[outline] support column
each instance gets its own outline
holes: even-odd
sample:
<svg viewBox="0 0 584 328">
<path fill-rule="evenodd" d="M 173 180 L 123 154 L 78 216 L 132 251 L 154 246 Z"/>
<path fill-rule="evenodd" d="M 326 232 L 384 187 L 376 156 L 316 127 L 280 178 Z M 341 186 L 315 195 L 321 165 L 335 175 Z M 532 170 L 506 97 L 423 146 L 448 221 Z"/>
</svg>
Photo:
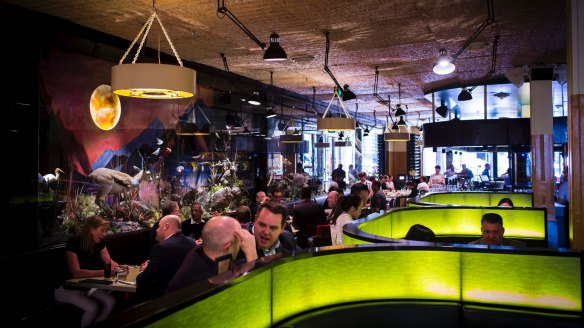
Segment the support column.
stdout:
<svg viewBox="0 0 584 328">
<path fill-rule="evenodd" d="M 541 68 L 531 68 L 530 98 L 531 108 L 531 136 L 532 176 L 531 176 L 535 207 L 542 207 L 547 209 L 547 218 L 551 221 L 556 221 L 555 213 L 554 192 L 553 157 L 553 113 L 552 90 L 552 82 L 553 70 L 550 66 Z"/>
<path fill-rule="evenodd" d="M 584 2 L 577 0 L 570 0 L 569 4 L 567 29 L 568 35 L 568 67 L 568 155 L 569 162 L 568 175 L 570 199 L 569 204 L 569 227 L 570 247 L 574 249 L 584 249 L 584 223 L 583 216 L 584 196 L 582 192 L 582 187 L 584 183 L 584 147 L 582 142 L 584 135 L 583 131 L 584 127 L 584 23 Z"/>
<path fill-rule="evenodd" d="M 386 160 L 387 166 L 385 172 L 394 176 L 394 181 L 397 182 L 397 179 L 400 174 L 408 175 L 407 164 L 407 142 L 386 142 Z"/>
</svg>

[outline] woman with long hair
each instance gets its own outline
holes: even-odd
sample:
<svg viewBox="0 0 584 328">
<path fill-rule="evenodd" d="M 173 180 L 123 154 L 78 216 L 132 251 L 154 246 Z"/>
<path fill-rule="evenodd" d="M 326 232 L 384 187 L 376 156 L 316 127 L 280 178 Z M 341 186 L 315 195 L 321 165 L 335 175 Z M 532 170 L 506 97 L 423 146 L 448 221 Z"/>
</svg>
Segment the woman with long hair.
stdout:
<svg viewBox="0 0 584 328">
<path fill-rule="evenodd" d="M 98 215 L 87 218 L 79 234 L 72 237 L 68 240 L 65 249 L 65 253 L 69 276 L 67 278 L 104 277 L 104 269 L 107 265 L 113 271 L 117 269 L 118 264 L 112 260 L 104 243 L 104 239 L 109 222 L 101 216 Z M 82 317 L 81 326 L 85 327 L 105 319 L 109 316 L 115 305 L 115 298 L 101 289 L 91 289 L 73 288 L 61 286 L 55 290 L 54 296 L 56 301 L 63 303 L 68 303 L 76 306 L 82 309 L 84 313 Z"/>
<path fill-rule="evenodd" d="M 331 219 L 330 225 L 332 245 L 343 245 L 343 226 L 347 223 L 357 218 L 361 215 L 362 205 L 361 197 L 354 195 L 349 195 L 347 196 L 342 196 L 337 202 L 336 209 L 334 214 Z"/>
</svg>

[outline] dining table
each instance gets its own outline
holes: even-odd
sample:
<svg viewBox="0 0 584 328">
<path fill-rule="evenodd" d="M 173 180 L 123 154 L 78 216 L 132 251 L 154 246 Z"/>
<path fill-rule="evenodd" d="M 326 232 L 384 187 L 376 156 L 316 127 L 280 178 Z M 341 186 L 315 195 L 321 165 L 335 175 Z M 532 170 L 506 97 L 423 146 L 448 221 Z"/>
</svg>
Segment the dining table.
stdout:
<svg viewBox="0 0 584 328">
<path fill-rule="evenodd" d="M 116 277 L 106 278 L 102 276 L 96 277 L 73 278 L 65 281 L 64 286 L 73 287 L 96 288 L 106 290 L 127 292 L 134 293 L 136 292 L 136 278 L 139 273 L 139 266 L 129 266 L 129 272 L 126 278 L 123 280 L 116 279 Z"/>
</svg>

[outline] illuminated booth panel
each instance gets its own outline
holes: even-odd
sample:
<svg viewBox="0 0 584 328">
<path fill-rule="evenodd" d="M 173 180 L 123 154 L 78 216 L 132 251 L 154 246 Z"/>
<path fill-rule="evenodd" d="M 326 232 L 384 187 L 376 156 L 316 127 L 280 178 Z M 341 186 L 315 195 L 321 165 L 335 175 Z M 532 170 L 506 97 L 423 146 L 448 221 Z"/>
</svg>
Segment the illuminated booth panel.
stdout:
<svg viewBox="0 0 584 328">
<path fill-rule="evenodd" d="M 412 225 L 421 224 L 433 230 L 437 237 L 446 236 L 475 237 L 481 238 L 481 218 L 484 213 L 496 213 L 502 216 L 505 229 L 505 237 L 536 241 L 547 245 L 547 221 L 545 209 L 533 208 L 511 208 L 495 207 L 491 208 L 471 207 L 462 207 L 419 207 L 398 209 L 372 219 L 364 219 L 352 222 L 345 226 L 345 244 L 375 242 L 375 237 L 384 237 L 378 242 L 387 242 L 384 238 L 404 238 Z M 358 232 L 370 234 L 369 239 L 362 239 L 352 234 L 347 238 L 347 231 L 356 226 Z"/>
<path fill-rule="evenodd" d="M 504 252 L 494 253 L 482 250 L 458 248 L 421 250 L 415 249 L 395 249 L 391 247 L 366 246 L 357 248 L 351 247 L 338 247 L 285 259 L 256 270 L 208 292 L 191 305 L 181 304 L 180 309 L 150 323 L 150 327 L 198 326 L 203 327 L 270 327 L 301 314 L 306 314 L 321 308 L 386 300 L 438 302 L 442 301 L 456 304 L 483 305 L 493 309 L 522 309 L 548 316 L 569 316 L 582 318 L 581 254 L 545 252 L 540 255 L 522 254 L 518 252 Z M 147 322 L 133 322 L 142 326 Z M 109 322 L 115 325 L 121 322 Z"/>
<path fill-rule="evenodd" d="M 408 206 L 425 205 L 456 205 L 479 206 L 497 206 L 500 199 L 503 198 L 508 198 L 512 200 L 515 207 L 533 207 L 533 193 L 505 193 L 483 192 L 432 192 L 418 199 L 418 201 L 409 203 Z"/>
</svg>

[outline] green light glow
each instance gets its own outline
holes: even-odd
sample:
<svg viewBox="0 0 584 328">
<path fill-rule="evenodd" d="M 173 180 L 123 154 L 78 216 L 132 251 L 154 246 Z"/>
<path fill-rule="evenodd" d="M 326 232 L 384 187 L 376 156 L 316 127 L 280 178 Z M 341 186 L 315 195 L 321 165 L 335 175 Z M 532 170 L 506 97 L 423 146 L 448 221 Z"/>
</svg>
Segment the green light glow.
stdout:
<svg viewBox="0 0 584 328">
<path fill-rule="evenodd" d="M 422 202 L 447 205 L 448 204 L 475 206 L 496 206 L 501 198 L 510 198 L 513 202 L 515 207 L 532 207 L 532 194 L 526 193 L 512 193 L 500 194 L 485 192 L 453 192 L 451 193 L 431 193 L 420 198 L 419 201 Z"/>
<path fill-rule="evenodd" d="M 462 288 L 464 301 L 492 304 L 511 305 L 577 311 L 582 311 L 582 306 L 580 262 L 579 258 L 530 255 L 478 253 L 462 253 Z"/>
<path fill-rule="evenodd" d="M 267 271 L 248 279 L 240 283 L 234 283 L 234 285 L 218 293 L 170 315 L 149 325 L 149 327 L 246 327 L 254 328 L 271 326 L 271 297 L 270 293 L 271 283 L 271 272 Z"/>
<path fill-rule="evenodd" d="M 570 311 L 577 315 L 582 313 L 581 274 L 581 257 L 553 255 L 525 255 L 514 253 L 491 253 L 481 250 L 463 252 L 452 249 L 448 251 L 432 250 L 381 250 L 373 248 L 367 251 L 351 251 L 343 253 L 329 253 L 322 251 L 318 255 L 286 259 L 276 263 L 265 271 L 236 280 L 219 292 L 155 322 L 150 327 L 198 326 L 207 328 L 220 327 L 269 327 L 298 314 L 323 307 L 362 301 L 391 300 L 429 300 L 522 307 L 535 310 L 544 309 Z M 334 251 L 345 247 L 328 248 Z"/>
<path fill-rule="evenodd" d="M 460 254 L 456 252 L 430 251 L 395 251 L 359 252 L 318 256 L 302 260 L 285 263 L 273 268 L 273 320 L 277 322 L 298 313 L 319 307 L 355 301 L 391 299 L 422 299 L 456 301 L 460 300 Z"/>
<path fill-rule="evenodd" d="M 423 207 L 415 209 L 405 209 L 398 211 L 393 211 L 358 225 L 360 230 L 369 234 L 391 238 L 404 238 L 412 224 L 422 224 L 432 229 L 437 236 L 480 236 L 481 226 L 481 218 L 484 213 L 491 212 L 500 214 L 503 218 L 506 238 L 530 238 L 536 240 L 545 240 L 546 221 L 542 210 L 531 208 L 512 209 L 500 208 L 441 208 Z M 357 242 L 345 237 L 345 244 L 353 244 Z"/>
</svg>

